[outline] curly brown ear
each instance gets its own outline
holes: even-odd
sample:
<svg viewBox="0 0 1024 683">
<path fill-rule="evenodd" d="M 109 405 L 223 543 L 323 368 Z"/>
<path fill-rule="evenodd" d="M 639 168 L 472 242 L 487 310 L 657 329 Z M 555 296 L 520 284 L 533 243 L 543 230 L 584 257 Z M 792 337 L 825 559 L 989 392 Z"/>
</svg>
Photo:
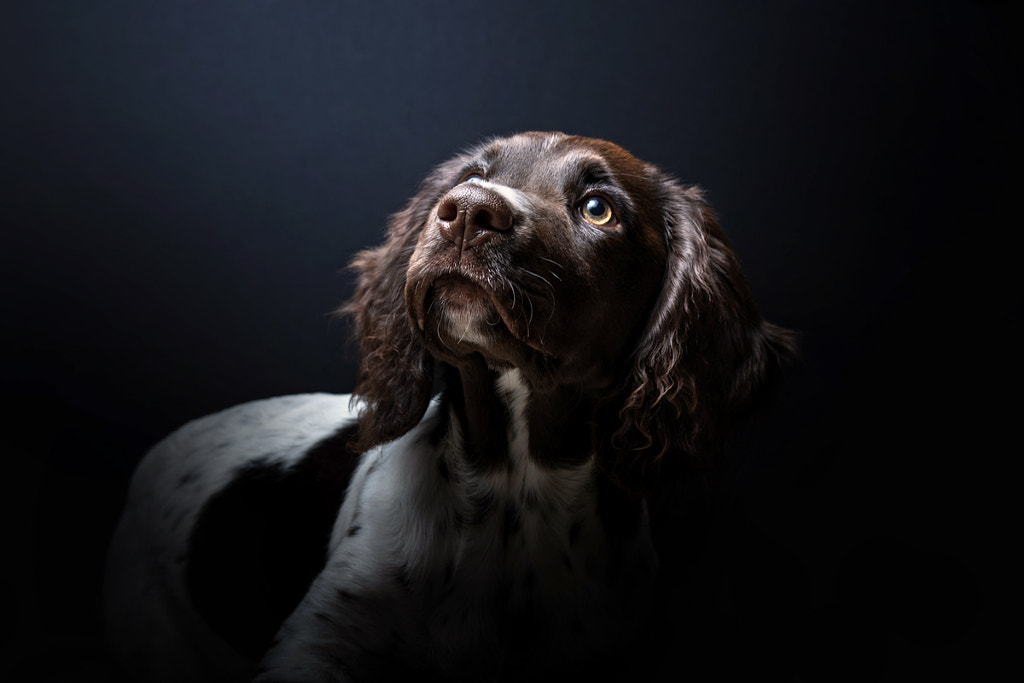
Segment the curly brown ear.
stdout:
<svg viewBox="0 0 1024 683">
<path fill-rule="evenodd" d="M 354 324 L 353 336 L 358 340 L 358 373 L 354 394 L 364 403 L 359 418 L 359 429 L 349 448 L 359 452 L 399 437 L 417 424 L 425 412 L 432 394 L 433 360 L 415 337 L 407 314 L 404 294 L 408 265 L 421 231 L 434 205 L 443 192 L 449 172 L 446 165 L 435 170 L 422 184 L 419 193 L 391 220 L 385 244 L 356 254 L 351 266 L 358 274 L 355 296 L 339 311 L 352 317 Z"/>
<path fill-rule="evenodd" d="M 796 352 L 794 334 L 764 321 L 755 308 L 751 293 L 733 252 L 698 188 L 685 188 L 658 173 L 656 177 L 664 219 L 668 249 L 668 260 L 661 292 L 633 356 L 631 372 L 620 392 L 605 406 L 596 423 L 595 446 L 600 467 L 625 490 L 642 491 L 657 487 L 662 477 L 687 472 L 707 472 L 728 428 L 744 413 L 772 374 Z"/>
</svg>

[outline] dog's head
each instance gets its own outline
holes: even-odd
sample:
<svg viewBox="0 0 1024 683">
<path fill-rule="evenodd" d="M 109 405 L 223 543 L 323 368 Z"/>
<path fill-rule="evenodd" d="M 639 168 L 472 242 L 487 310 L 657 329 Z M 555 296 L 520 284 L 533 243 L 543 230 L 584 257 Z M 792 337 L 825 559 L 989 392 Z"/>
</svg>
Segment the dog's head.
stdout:
<svg viewBox="0 0 1024 683">
<path fill-rule="evenodd" d="M 528 133 L 487 142 L 439 166 L 425 179 L 419 192 L 392 221 L 385 244 L 357 255 L 354 265 L 360 275 L 356 294 L 345 310 L 354 315 L 360 347 L 360 373 L 356 391 L 365 402 L 357 448 L 363 449 L 401 435 L 420 420 L 431 397 L 434 361 L 458 367 L 483 360 L 494 369 L 516 367 L 534 391 L 571 387 L 594 400 L 593 445 L 600 466 L 625 488 L 638 489 L 651 485 L 664 462 L 701 469 L 735 415 L 746 406 L 771 369 L 793 350 L 789 334 L 761 320 L 731 248 L 697 189 L 684 186 L 610 142 L 554 133 Z"/>
</svg>

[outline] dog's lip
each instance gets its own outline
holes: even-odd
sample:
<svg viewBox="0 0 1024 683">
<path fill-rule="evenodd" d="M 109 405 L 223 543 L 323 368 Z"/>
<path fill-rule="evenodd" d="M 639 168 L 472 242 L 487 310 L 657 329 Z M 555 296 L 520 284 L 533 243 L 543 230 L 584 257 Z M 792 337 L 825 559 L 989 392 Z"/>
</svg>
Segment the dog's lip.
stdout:
<svg viewBox="0 0 1024 683">
<path fill-rule="evenodd" d="M 467 276 L 460 273 L 453 273 L 440 276 L 433 281 L 428 288 L 428 298 L 432 293 L 435 297 L 442 290 L 449 303 L 466 306 L 481 305 L 483 299 L 493 304 L 493 297 L 489 289 Z"/>
<path fill-rule="evenodd" d="M 545 351 L 529 339 L 524 338 L 515 332 L 517 328 L 516 320 L 507 306 L 488 284 L 462 271 L 455 271 L 439 274 L 421 287 L 415 310 L 415 320 L 420 332 L 425 331 L 427 314 L 436 297 L 443 296 L 448 304 L 475 306 L 488 309 L 486 322 L 492 329 L 503 328 L 507 334 L 521 342 L 540 351 Z M 495 313 L 498 319 L 492 318 Z"/>
<path fill-rule="evenodd" d="M 439 274 L 419 287 L 419 295 L 416 302 L 415 315 L 417 325 L 422 332 L 426 326 L 426 318 L 433 301 L 437 296 L 442 295 L 451 303 L 460 304 L 468 306 L 481 303 L 481 298 L 497 308 L 488 289 L 464 273 L 457 272 Z"/>
<path fill-rule="evenodd" d="M 436 273 L 431 277 L 417 278 L 407 284 L 408 302 L 411 321 L 422 335 L 428 335 L 427 317 L 441 296 L 446 303 L 478 307 L 480 330 L 488 330 L 483 335 L 459 339 L 459 346 L 465 345 L 467 351 L 475 350 L 491 360 L 516 366 L 541 362 L 547 365 L 560 362 L 557 355 L 544 344 L 543 337 L 530 334 L 531 328 L 524 318 L 516 316 L 510 305 L 485 281 L 459 269 Z M 449 345 L 442 341 L 447 350 L 453 350 Z M 468 297 L 460 302 L 457 297 Z M 523 354 L 528 349 L 528 355 Z"/>
<path fill-rule="evenodd" d="M 463 272 L 446 272 L 438 275 L 422 289 L 423 294 L 420 299 L 419 322 L 421 330 L 426 322 L 427 309 L 431 300 L 440 294 L 450 303 L 467 306 L 489 304 L 500 311 L 502 307 L 491 289 Z"/>
</svg>

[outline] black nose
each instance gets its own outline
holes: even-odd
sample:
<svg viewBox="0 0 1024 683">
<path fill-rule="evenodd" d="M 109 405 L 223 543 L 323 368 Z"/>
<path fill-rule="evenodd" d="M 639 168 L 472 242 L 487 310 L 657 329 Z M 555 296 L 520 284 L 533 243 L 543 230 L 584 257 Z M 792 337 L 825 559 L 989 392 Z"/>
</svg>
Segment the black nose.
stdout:
<svg viewBox="0 0 1024 683">
<path fill-rule="evenodd" d="M 442 235 L 457 246 L 461 252 L 478 245 L 511 228 L 513 218 L 511 210 L 503 198 L 496 192 L 483 186 L 468 182 L 459 185 L 447 193 L 442 199 L 437 209 L 437 224 Z"/>
</svg>

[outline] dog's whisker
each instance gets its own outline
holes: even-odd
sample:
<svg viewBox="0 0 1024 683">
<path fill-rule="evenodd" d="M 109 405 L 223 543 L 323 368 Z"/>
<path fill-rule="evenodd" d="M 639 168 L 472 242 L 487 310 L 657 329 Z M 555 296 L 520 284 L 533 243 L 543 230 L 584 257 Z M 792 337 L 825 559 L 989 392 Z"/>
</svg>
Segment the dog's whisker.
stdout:
<svg viewBox="0 0 1024 683">
<path fill-rule="evenodd" d="M 554 293 L 554 288 L 550 281 L 538 274 L 525 268 L 521 268 L 522 271 L 531 276 L 541 280 L 551 289 L 552 293 Z"/>
<path fill-rule="evenodd" d="M 532 300 L 528 293 L 523 292 L 527 303 L 529 304 L 529 317 L 527 323 L 527 337 L 529 337 L 534 314 L 534 308 Z"/>
<path fill-rule="evenodd" d="M 565 270 L 565 266 L 558 262 L 552 259 L 542 256 L 539 257 L 539 258 L 556 266 Z"/>
<path fill-rule="evenodd" d="M 456 344 L 461 344 L 465 339 L 469 332 L 470 328 L 472 324 L 472 319 L 467 318 L 466 326 L 458 340 Z"/>
</svg>

